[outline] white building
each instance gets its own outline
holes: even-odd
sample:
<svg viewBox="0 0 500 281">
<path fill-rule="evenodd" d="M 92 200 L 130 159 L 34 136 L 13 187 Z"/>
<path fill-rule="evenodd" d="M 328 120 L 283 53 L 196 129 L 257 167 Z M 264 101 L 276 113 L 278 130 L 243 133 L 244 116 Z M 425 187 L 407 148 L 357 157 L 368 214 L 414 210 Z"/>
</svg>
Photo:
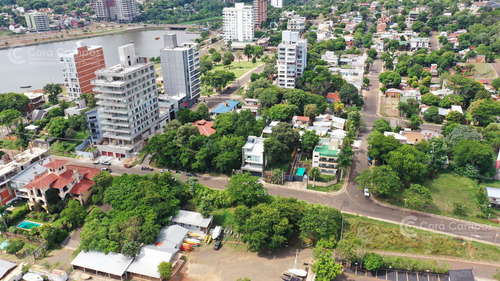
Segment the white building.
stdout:
<svg viewBox="0 0 500 281">
<path fill-rule="evenodd" d="M 129 22 L 138 15 L 137 1 L 133 0 L 115 0 L 116 14 L 116 18 L 118 22 Z"/>
<path fill-rule="evenodd" d="M 430 41 L 429 38 L 423 37 L 412 37 L 410 40 L 410 46 L 412 50 L 416 50 L 424 48 L 429 48 Z"/>
<path fill-rule="evenodd" d="M 60 61 L 63 69 L 63 76 L 68 96 L 70 100 L 78 99 L 82 93 L 92 93 L 92 88 L 91 80 L 95 79 L 95 73 L 96 71 L 105 67 L 105 62 L 103 50 L 101 46 L 87 46 L 81 40 L 76 43 L 76 49 L 69 51 L 65 53 L 59 54 Z"/>
<path fill-rule="evenodd" d="M 242 148 L 242 163 L 241 170 L 245 172 L 256 173 L 263 177 L 265 167 L 267 163 L 264 154 L 264 142 L 265 138 L 253 136 L 249 136 L 246 144 Z"/>
<path fill-rule="evenodd" d="M 168 34 L 164 36 L 164 41 L 165 47 L 160 51 L 164 90 L 165 94 L 170 97 L 175 96 L 184 97 L 184 101 L 185 107 L 189 108 L 198 101 L 201 92 L 200 83 L 200 62 L 198 44 L 190 42 L 187 42 L 180 45 L 177 44 L 177 38 L 176 34 Z"/>
<path fill-rule="evenodd" d="M 287 21 L 287 30 L 292 31 L 296 31 L 301 33 L 305 31 L 305 25 L 306 19 L 305 17 L 295 16 Z"/>
<path fill-rule="evenodd" d="M 278 57 L 277 61 L 278 75 L 277 83 L 280 88 L 294 88 L 297 77 L 301 77 L 307 63 L 307 39 L 300 39 L 300 32 L 282 31 L 282 42 L 278 46 Z"/>
<path fill-rule="evenodd" d="M 336 175 L 338 167 L 338 157 L 340 152 L 340 148 L 341 142 L 339 139 L 331 137 L 333 138 L 320 138 L 319 144 L 315 148 L 313 152 L 313 158 L 312 167 L 318 167 L 322 174 L 329 175 Z"/>
<path fill-rule="evenodd" d="M 247 6 L 242 3 L 235 3 L 235 7 L 231 8 L 223 8 L 223 24 L 224 36 L 225 42 L 233 41 L 242 42 L 248 42 L 253 41 L 254 37 L 254 15 L 253 6 Z"/>
<path fill-rule="evenodd" d="M 142 141 L 153 133 L 157 129 L 159 118 L 158 98 L 154 65 L 145 58 L 136 56 L 133 43 L 118 48 L 120 63 L 96 72 L 97 79 L 93 81 L 94 89 L 97 100 L 97 104 L 101 106 L 99 110 L 99 121 L 102 132 L 102 137 L 98 145 L 102 155 L 123 158 L 133 157 L 142 145 Z"/>
<path fill-rule="evenodd" d="M 27 26 L 28 29 L 32 31 L 41 32 L 50 31 L 50 25 L 48 17 L 46 13 L 38 12 L 34 12 L 25 14 L 25 18 Z"/>
<path fill-rule="evenodd" d="M 275 7 L 276 8 L 283 8 L 283 0 L 271 0 L 270 2 L 271 6 Z"/>
<path fill-rule="evenodd" d="M 116 6 L 114 5 L 115 1 L 105 0 L 95 0 L 92 2 L 92 6 L 95 12 L 95 16 L 100 20 L 104 21 L 111 20 L 115 20 L 116 18 Z"/>
<path fill-rule="evenodd" d="M 208 232 L 213 220 L 213 216 L 208 216 L 210 217 L 204 218 L 201 213 L 183 210 L 179 210 L 179 213 L 175 216 L 171 218 L 172 224 L 179 225 L 187 229 L 192 232 L 204 233 L 208 233 Z"/>
</svg>

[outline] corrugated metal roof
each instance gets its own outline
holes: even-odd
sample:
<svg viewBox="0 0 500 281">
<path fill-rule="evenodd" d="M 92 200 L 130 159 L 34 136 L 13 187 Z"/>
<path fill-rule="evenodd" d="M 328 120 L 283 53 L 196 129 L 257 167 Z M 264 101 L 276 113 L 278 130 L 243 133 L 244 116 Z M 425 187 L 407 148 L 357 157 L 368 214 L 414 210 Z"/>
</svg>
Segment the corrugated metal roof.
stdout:
<svg viewBox="0 0 500 281">
<path fill-rule="evenodd" d="M 81 251 L 77 256 L 71 263 L 71 265 L 81 267 L 98 271 L 118 276 L 122 276 L 126 271 L 129 266 L 132 262 L 134 258 L 127 257 L 121 254 L 117 253 L 113 253 L 105 254 L 101 252 L 92 251 L 86 252 Z"/>
<path fill-rule="evenodd" d="M 132 273 L 139 274 L 150 277 L 159 278 L 158 266 L 162 261 L 168 262 L 172 262 L 172 259 L 176 253 L 178 249 L 170 248 L 158 248 L 152 245 L 149 245 L 142 248 L 140 252 L 135 258 L 126 271 Z"/>
<path fill-rule="evenodd" d="M 0 278 L 4 278 L 7 273 L 7 272 L 16 267 L 17 267 L 17 264 L 9 261 L 1 260 L 0 261 Z"/>
<path fill-rule="evenodd" d="M 486 187 L 487 192 L 487 196 L 490 197 L 496 198 L 500 198 L 500 188 Z"/>
</svg>

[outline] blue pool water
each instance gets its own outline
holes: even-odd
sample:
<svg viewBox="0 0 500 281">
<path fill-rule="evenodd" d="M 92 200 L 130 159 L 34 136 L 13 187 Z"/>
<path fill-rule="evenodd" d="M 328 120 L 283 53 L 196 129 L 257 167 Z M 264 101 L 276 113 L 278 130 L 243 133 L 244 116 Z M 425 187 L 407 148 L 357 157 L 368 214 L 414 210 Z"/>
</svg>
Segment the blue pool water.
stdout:
<svg viewBox="0 0 500 281">
<path fill-rule="evenodd" d="M 0 250 L 5 250 L 8 245 L 9 245 L 8 240 L 3 241 L 0 245 Z"/>
<path fill-rule="evenodd" d="M 30 221 L 24 221 L 17 225 L 18 229 L 19 228 L 30 230 L 30 229 L 38 227 L 42 225 L 41 223 L 38 223 Z"/>
</svg>

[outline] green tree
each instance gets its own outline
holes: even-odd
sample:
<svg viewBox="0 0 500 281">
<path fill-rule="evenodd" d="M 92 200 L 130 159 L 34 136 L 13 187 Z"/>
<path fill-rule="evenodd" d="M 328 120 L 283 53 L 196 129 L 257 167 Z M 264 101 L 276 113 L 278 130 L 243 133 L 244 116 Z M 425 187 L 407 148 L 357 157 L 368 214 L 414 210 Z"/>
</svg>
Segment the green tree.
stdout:
<svg viewBox="0 0 500 281">
<path fill-rule="evenodd" d="M 216 51 L 215 52 L 211 54 L 212 61 L 216 64 L 220 62 L 222 59 L 222 57 L 220 53 Z"/>
<path fill-rule="evenodd" d="M 349 83 L 345 83 L 341 88 L 339 92 L 339 96 L 341 100 L 344 104 L 349 105 L 362 106 L 364 102 L 362 97 L 359 96 L 359 92 L 357 88 L 353 85 Z"/>
<path fill-rule="evenodd" d="M 392 129 L 388 121 L 382 118 L 375 121 L 372 128 L 373 131 L 377 131 L 381 133 L 387 132 L 391 132 L 392 130 Z"/>
<path fill-rule="evenodd" d="M 422 103 L 431 106 L 438 106 L 441 100 L 440 98 L 430 93 L 422 95 L 421 100 Z"/>
<path fill-rule="evenodd" d="M 491 123 L 497 121 L 497 118 L 500 114 L 500 101 L 494 101 L 490 98 L 486 99 L 483 99 L 472 102 L 467 111 L 471 114 L 472 119 L 480 126 L 486 126 Z"/>
<path fill-rule="evenodd" d="M 304 116 L 308 117 L 313 121 L 317 115 L 318 111 L 318 108 L 316 104 L 309 104 L 304 107 Z"/>
<path fill-rule="evenodd" d="M 419 130 L 421 125 L 423 122 L 419 115 L 412 115 L 410 119 L 410 125 L 409 125 L 412 130 Z"/>
<path fill-rule="evenodd" d="M 10 131 L 10 129 L 18 120 L 22 119 L 22 113 L 19 111 L 15 109 L 7 109 L 0 112 L 0 124 L 6 126 Z"/>
<path fill-rule="evenodd" d="M 140 243 L 135 241 L 131 241 L 131 242 L 126 243 L 123 245 L 121 253 L 126 256 L 129 257 L 134 257 L 139 253 L 141 248 L 141 244 Z"/>
<path fill-rule="evenodd" d="M 158 266 L 158 271 L 162 279 L 169 279 L 172 275 L 173 271 L 173 267 L 172 263 L 163 261 Z"/>
<path fill-rule="evenodd" d="M 372 253 L 368 253 L 363 256 L 363 263 L 366 269 L 370 271 L 376 271 L 384 264 L 382 256 L 378 255 L 380 254 Z"/>
<path fill-rule="evenodd" d="M 408 185 L 411 182 L 415 182 L 423 180 L 424 176 L 426 173 L 426 160 L 425 154 L 419 151 L 413 146 L 407 145 L 403 145 L 396 150 L 389 152 L 389 156 L 387 162 L 388 166 L 396 173 L 402 181 Z"/>
<path fill-rule="evenodd" d="M 21 250 L 24 246 L 25 244 L 23 240 L 19 238 L 14 238 L 16 239 L 11 239 L 10 238 L 9 243 L 6 248 L 7 253 L 11 254 L 15 254 Z"/>
<path fill-rule="evenodd" d="M 399 87 L 399 86 L 401 82 L 401 76 L 398 74 L 392 71 L 388 71 L 384 72 L 379 75 L 379 81 L 383 84 L 388 87 Z"/>
<path fill-rule="evenodd" d="M 289 121 L 293 115 L 292 108 L 289 104 L 276 104 L 269 109 L 269 116 L 272 120 Z"/>
<path fill-rule="evenodd" d="M 65 136 L 66 129 L 68 129 L 69 125 L 69 121 L 63 117 L 55 117 L 57 118 L 53 118 L 49 124 L 49 133 L 53 136 L 59 138 L 61 138 Z"/>
<path fill-rule="evenodd" d="M 494 175 L 494 167 L 493 163 L 494 156 L 490 146 L 486 144 L 483 144 L 476 140 L 471 140 L 463 139 L 457 143 L 453 150 L 454 152 L 454 156 L 453 160 L 458 166 L 464 168 L 468 164 L 472 166 L 477 168 L 480 176 L 484 177 L 488 177 Z"/>
<path fill-rule="evenodd" d="M 379 132 L 372 132 L 368 137 L 368 155 L 375 159 L 378 162 L 384 163 L 387 160 L 389 152 L 393 151 L 397 149 L 401 146 L 401 143 L 392 136 L 386 136 Z"/>
<path fill-rule="evenodd" d="M 478 131 L 474 128 L 466 125 L 459 125 L 455 127 L 454 126 L 450 133 L 446 135 L 446 141 L 449 147 L 452 149 L 462 140 L 464 139 L 469 140 L 481 140 L 481 136 Z"/>
<path fill-rule="evenodd" d="M 68 224 L 71 229 L 77 228 L 79 226 L 84 222 L 87 213 L 84 208 L 78 201 L 73 199 L 69 201 L 67 207 L 60 213 L 60 217 L 64 223 Z"/>
<path fill-rule="evenodd" d="M 319 136 L 313 131 L 306 131 L 301 137 L 302 148 L 307 151 L 312 151 L 317 145 L 319 141 Z"/>
<path fill-rule="evenodd" d="M 318 167 L 314 167 L 310 169 L 309 173 L 309 177 L 312 177 L 313 179 L 313 187 L 315 186 L 315 182 L 316 178 L 317 178 L 321 176 L 321 172 Z"/>
<path fill-rule="evenodd" d="M 391 167 L 383 165 L 385 166 L 378 166 L 374 168 L 368 169 L 363 170 L 360 174 L 355 180 L 359 185 L 360 188 L 368 188 L 371 192 L 376 194 L 384 198 L 393 198 L 398 196 L 401 191 L 403 187 L 399 178 L 396 172 L 391 169 Z"/>
<path fill-rule="evenodd" d="M 431 122 L 438 123 L 438 124 L 442 123 L 443 119 L 444 118 L 440 115 L 439 114 L 439 109 L 435 106 L 430 106 L 423 114 L 423 116 L 426 121 Z"/>
<path fill-rule="evenodd" d="M 259 181 L 258 177 L 251 176 L 250 173 L 245 173 L 243 174 L 237 174 L 233 175 L 229 181 L 227 188 L 227 192 L 229 199 L 230 203 L 234 205 L 238 205 L 253 206 L 268 200 L 268 196 L 267 191 L 264 187 Z"/>
<path fill-rule="evenodd" d="M 499 90 L 500 88 L 500 78 L 496 78 L 492 80 L 491 85 L 494 89 Z"/>
<path fill-rule="evenodd" d="M 3 206 L 0 206 L 0 215 L 2 222 L 4 225 L 5 229 L 4 231 L 8 229 L 7 219 L 6 218 L 11 212 L 12 211 L 8 210 L 9 206 L 5 205 L 1 205 Z"/>
<path fill-rule="evenodd" d="M 262 108 L 269 108 L 277 104 L 281 101 L 282 97 L 282 92 L 278 87 L 273 85 L 268 87 L 261 91 L 258 97 L 260 101 Z"/>
<path fill-rule="evenodd" d="M 432 177 L 447 163 L 448 159 L 447 155 L 448 149 L 446 143 L 443 138 L 432 138 L 429 142 L 427 149 L 427 154 L 429 158 L 429 162 L 427 165 L 427 170 Z"/>
<path fill-rule="evenodd" d="M 53 83 L 49 84 L 46 84 L 43 88 L 44 95 L 45 94 L 49 96 L 49 102 L 54 105 L 58 103 L 58 95 L 62 93 L 62 87 L 58 84 Z"/>
<path fill-rule="evenodd" d="M 245 46 L 243 50 L 243 54 L 244 53 L 246 57 L 247 55 L 247 57 L 248 62 L 254 53 L 254 47 L 252 45 L 248 44 L 246 45 Z"/>
<path fill-rule="evenodd" d="M 449 122 L 453 122 L 458 124 L 462 124 L 465 120 L 465 118 L 463 114 L 457 111 L 450 111 L 445 117 L 445 119 Z"/>
<path fill-rule="evenodd" d="M 222 70 L 216 70 L 214 71 L 210 71 L 205 74 L 202 78 L 202 82 L 203 82 L 212 87 L 217 91 L 221 91 L 230 81 L 232 81 L 236 78 L 234 73 L 228 71 Z"/>
<path fill-rule="evenodd" d="M 416 184 L 411 184 L 409 188 L 403 192 L 403 197 L 406 201 L 407 206 L 414 208 L 420 208 L 424 206 L 432 203 L 433 199 L 432 200 L 432 195 L 430 189 L 422 185 Z"/>
<path fill-rule="evenodd" d="M 331 257 L 325 258 L 327 257 L 324 257 L 319 259 L 312 265 L 312 269 L 316 274 L 316 280 L 321 281 L 330 281 L 342 273 L 342 265 L 340 264 L 335 263 L 335 260 Z"/>
<path fill-rule="evenodd" d="M 335 240 L 340 235 L 341 219 L 341 213 L 336 209 L 321 205 L 308 205 L 308 206 L 304 215 L 298 222 L 298 226 L 300 230 L 300 238 L 309 239 L 314 243 L 322 239 L 329 240 L 332 236 Z"/>
<path fill-rule="evenodd" d="M 195 112 L 198 115 L 200 119 L 209 120 L 210 120 L 210 115 L 208 107 L 205 103 L 200 103 L 197 108 Z"/>
<path fill-rule="evenodd" d="M 255 58 L 260 58 L 264 53 L 263 47 L 261 46 L 254 46 L 253 49 L 253 54 Z"/>
<path fill-rule="evenodd" d="M 224 65 L 229 67 L 229 70 L 231 67 L 232 62 L 234 62 L 235 58 L 232 52 L 226 52 L 225 54 L 224 52 L 223 63 Z"/>
</svg>

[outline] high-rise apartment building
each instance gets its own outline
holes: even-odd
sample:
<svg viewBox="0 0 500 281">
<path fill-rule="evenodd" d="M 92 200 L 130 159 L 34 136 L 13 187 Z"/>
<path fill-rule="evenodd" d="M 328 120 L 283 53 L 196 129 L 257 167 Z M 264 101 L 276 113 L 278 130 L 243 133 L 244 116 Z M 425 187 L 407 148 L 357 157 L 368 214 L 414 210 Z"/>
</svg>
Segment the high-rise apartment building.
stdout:
<svg viewBox="0 0 500 281">
<path fill-rule="evenodd" d="M 178 45 L 176 34 L 168 34 L 164 36 L 164 42 L 165 46 L 160 52 L 163 79 L 164 91 L 167 96 L 184 98 L 181 102 L 185 107 L 189 108 L 198 101 L 201 92 L 200 83 L 200 62 L 198 44 L 192 42 L 188 42 Z"/>
<path fill-rule="evenodd" d="M 260 28 L 262 23 L 263 22 L 267 21 L 267 0 L 253 0 L 254 25 L 256 28 Z"/>
<path fill-rule="evenodd" d="M 71 100 L 78 99 L 82 93 L 92 93 L 93 86 L 92 86 L 91 81 L 96 77 L 95 72 L 100 69 L 105 68 L 105 62 L 102 46 L 88 46 L 79 40 L 76 44 L 77 49 L 58 55 L 63 66 L 63 75 L 68 95 Z"/>
<path fill-rule="evenodd" d="M 276 8 L 283 8 L 283 0 L 271 0 L 270 2 L 271 6 L 275 7 Z"/>
<path fill-rule="evenodd" d="M 116 20 L 119 22 L 129 22 L 138 15 L 138 11 L 137 4 L 135 0 L 115 0 L 116 14 Z"/>
<path fill-rule="evenodd" d="M 134 45 L 130 44 L 118 48 L 120 64 L 96 71 L 97 79 L 93 81 L 94 91 L 96 93 L 97 103 L 100 107 L 99 112 L 99 123 L 103 138 L 98 143 L 98 147 L 102 155 L 120 158 L 128 158 L 136 156 L 142 145 L 144 139 L 152 134 L 158 129 L 159 113 L 158 97 L 154 64 L 143 57 L 136 57 Z"/>
<path fill-rule="evenodd" d="M 116 11 L 115 0 L 94 0 L 92 4 L 95 14 L 98 19 L 103 21 L 112 20 L 116 20 Z"/>
<path fill-rule="evenodd" d="M 282 42 L 278 46 L 278 58 L 277 60 L 278 76 L 277 82 L 279 87 L 284 88 L 294 88 L 297 78 L 301 77 L 306 66 L 307 58 L 307 39 L 300 39 L 300 32 L 284 31 L 282 33 Z"/>
<path fill-rule="evenodd" d="M 50 31 L 50 25 L 48 17 L 46 13 L 38 12 L 34 12 L 25 14 L 25 18 L 27 26 L 28 29 L 34 31 L 41 32 Z"/>
<path fill-rule="evenodd" d="M 231 8 L 223 8 L 223 24 L 224 36 L 225 42 L 233 41 L 240 42 L 248 42 L 254 40 L 254 24 L 253 7 L 244 5 L 244 3 L 235 3 L 235 7 Z"/>
</svg>

